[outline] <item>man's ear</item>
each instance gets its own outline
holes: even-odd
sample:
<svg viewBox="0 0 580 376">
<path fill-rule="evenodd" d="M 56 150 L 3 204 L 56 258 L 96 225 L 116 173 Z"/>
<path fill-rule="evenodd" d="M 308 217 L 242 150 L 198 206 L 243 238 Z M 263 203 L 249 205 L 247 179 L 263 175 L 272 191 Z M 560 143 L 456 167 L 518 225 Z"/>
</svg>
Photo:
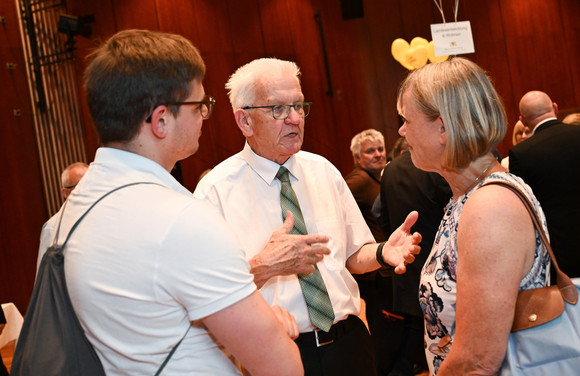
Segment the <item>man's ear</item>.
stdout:
<svg viewBox="0 0 580 376">
<path fill-rule="evenodd" d="M 153 112 L 151 116 L 151 122 L 147 124 L 151 127 L 151 132 L 158 138 L 162 139 L 166 137 L 168 132 L 167 125 L 167 121 L 171 115 L 166 106 L 161 105 L 156 108 Z"/>
<path fill-rule="evenodd" d="M 248 114 L 245 110 L 241 109 L 237 109 L 234 113 L 234 117 L 238 126 L 242 132 L 245 137 L 251 137 L 253 134 L 253 128 L 252 121 Z"/>
</svg>

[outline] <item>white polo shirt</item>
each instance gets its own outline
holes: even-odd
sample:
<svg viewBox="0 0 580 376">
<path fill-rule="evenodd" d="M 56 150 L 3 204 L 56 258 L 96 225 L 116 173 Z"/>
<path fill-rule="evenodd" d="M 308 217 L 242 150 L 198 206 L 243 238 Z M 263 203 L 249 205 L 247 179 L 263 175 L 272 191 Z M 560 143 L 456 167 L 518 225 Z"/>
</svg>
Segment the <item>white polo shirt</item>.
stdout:
<svg viewBox="0 0 580 376">
<path fill-rule="evenodd" d="M 80 223 L 65 249 L 65 271 L 68 288 L 75 310 L 108 375 L 153 375 L 169 352 L 183 336 L 192 320 L 194 325 L 165 368 L 164 375 L 238 375 L 237 369 L 217 346 L 199 320 L 244 299 L 256 290 L 248 265 L 223 219 L 209 205 L 196 199 L 163 168 L 151 160 L 135 154 L 111 148 L 100 148 L 86 174 L 71 195 L 65 208 L 59 239 L 60 245 L 73 223 L 95 200 L 111 189 L 130 182 L 149 181 L 162 185 L 141 184 L 118 191 L 103 199 Z"/>
</svg>

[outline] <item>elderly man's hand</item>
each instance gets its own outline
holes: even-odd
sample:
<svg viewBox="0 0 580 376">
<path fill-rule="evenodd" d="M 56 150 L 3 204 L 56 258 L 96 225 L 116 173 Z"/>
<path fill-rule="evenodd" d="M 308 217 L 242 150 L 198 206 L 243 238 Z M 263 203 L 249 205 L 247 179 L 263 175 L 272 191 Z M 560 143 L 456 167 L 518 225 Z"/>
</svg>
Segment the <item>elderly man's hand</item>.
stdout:
<svg viewBox="0 0 580 376">
<path fill-rule="evenodd" d="M 299 337 L 299 329 L 294 316 L 290 314 L 287 310 L 276 305 L 272 306 L 275 315 L 284 328 L 289 337 L 293 340 Z"/>
<path fill-rule="evenodd" d="M 406 264 L 412 263 L 415 259 L 414 255 L 420 253 L 420 248 L 419 244 L 423 238 L 417 231 L 413 234 L 410 233 L 412 227 L 418 219 L 418 212 L 412 211 L 406 218 L 403 224 L 392 233 L 383 249 L 383 258 L 385 262 L 395 267 L 394 271 L 398 274 L 403 274 L 406 270 Z"/>
<path fill-rule="evenodd" d="M 270 278 L 277 275 L 310 274 L 315 270 L 314 265 L 323 259 L 324 255 L 330 254 L 330 249 L 325 246 L 329 239 L 324 235 L 313 234 L 305 235 L 295 235 L 290 233 L 294 225 L 294 215 L 288 210 L 287 217 L 282 226 L 275 231 L 262 251 L 251 259 L 249 262 L 256 285 L 261 288 L 266 281 Z"/>
</svg>

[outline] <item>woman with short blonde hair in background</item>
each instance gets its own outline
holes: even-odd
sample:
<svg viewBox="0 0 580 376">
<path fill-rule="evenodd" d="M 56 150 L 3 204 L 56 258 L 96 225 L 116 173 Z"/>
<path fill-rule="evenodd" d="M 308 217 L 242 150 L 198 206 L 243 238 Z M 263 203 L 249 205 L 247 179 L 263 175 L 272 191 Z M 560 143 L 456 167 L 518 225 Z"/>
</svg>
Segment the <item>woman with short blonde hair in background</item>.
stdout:
<svg viewBox="0 0 580 376">
<path fill-rule="evenodd" d="M 514 146 L 523 141 L 527 139 L 532 136 L 532 131 L 527 127 L 519 120 L 518 120 L 513 129 L 512 138 L 512 145 Z M 502 158 L 501 164 L 503 167 L 509 170 L 509 157 Z"/>
</svg>

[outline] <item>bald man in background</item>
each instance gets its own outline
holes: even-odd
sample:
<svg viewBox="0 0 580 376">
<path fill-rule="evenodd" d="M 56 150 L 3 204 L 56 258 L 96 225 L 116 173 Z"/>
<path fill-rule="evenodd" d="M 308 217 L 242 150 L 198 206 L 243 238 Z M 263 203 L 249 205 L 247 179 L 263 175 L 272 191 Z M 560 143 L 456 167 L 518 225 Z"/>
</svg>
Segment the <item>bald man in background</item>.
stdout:
<svg viewBox="0 0 580 376">
<path fill-rule="evenodd" d="M 557 119 L 558 105 L 543 91 L 530 91 L 523 96 L 519 103 L 520 121 L 532 130 L 532 136 L 509 150 L 510 172 L 521 177 L 533 190 L 545 213 L 550 236 L 550 241 L 559 265 L 563 271 L 571 277 L 580 277 L 580 253 L 575 237 L 580 227 L 580 127 L 563 123 Z"/>
<path fill-rule="evenodd" d="M 79 182 L 86 172 L 88 168 L 87 164 L 83 162 L 76 162 L 66 167 L 63 171 L 61 175 L 61 191 L 64 199 L 67 199 L 70 194 Z"/>
<path fill-rule="evenodd" d="M 83 162 L 77 162 L 67 166 L 61 173 L 61 192 L 64 199 L 66 200 L 87 171 L 89 166 Z M 37 271 L 43 256 L 47 249 L 52 243 L 54 231 L 59 218 L 56 214 L 46 222 L 44 224 L 41 231 L 39 251 L 37 261 Z"/>
</svg>

